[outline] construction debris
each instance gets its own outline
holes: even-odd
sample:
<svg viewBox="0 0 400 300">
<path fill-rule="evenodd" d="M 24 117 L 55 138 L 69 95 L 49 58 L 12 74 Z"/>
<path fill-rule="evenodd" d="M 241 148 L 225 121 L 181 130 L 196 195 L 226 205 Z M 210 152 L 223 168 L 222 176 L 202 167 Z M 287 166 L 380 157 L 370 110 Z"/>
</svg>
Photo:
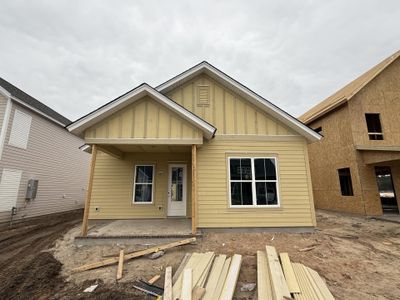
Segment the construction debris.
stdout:
<svg viewBox="0 0 400 300">
<path fill-rule="evenodd" d="M 240 269 L 242 255 L 235 254 L 231 259 L 224 255 L 215 256 L 213 252 L 206 253 L 194 253 L 190 256 L 186 255 L 174 276 L 176 279 L 172 289 L 172 299 L 213 300 L 228 300 L 232 299 Z M 164 295 L 164 299 L 169 299 L 169 295 Z"/>
<path fill-rule="evenodd" d="M 155 297 L 162 296 L 164 292 L 164 290 L 163 289 L 154 285 L 149 284 L 146 282 L 141 280 L 139 281 L 134 281 L 133 286 L 133 287 L 146 293 L 150 295 L 157 296 Z"/>
<path fill-rule="evenodd" d="M 119 280 L 122 278 L 123 269 L 124 257 L 124 250 L 122 250 L 124 249 L 120 250 L 118 266 L 117 271 L 117 275 L 116 279 Z"/>
<path fill-rule="evenodd" d="M 159 278 L 160 280 L 160 275 L 156 275 L 147 281 L 149 284 L 154 284 Z"/>
<path fill-rule="evenodd" d="M 179 241 L 150 248 L 143 250 L 130 253 L 124 255 L 124 261 L 139 257 L 146 255 L 175 247 L 192 243 L 196 241 L 195 237 Z M 81 266 L 76 268 L 72 269 L 72 272 L 80 272 L 88 270 L 95 269 L 101 267 L 115 264 L 119 262 L 119 257 L 115 257 L 107 259 L 101 261 L 87 264 Z"/>
<path fill-rule="evenodd" d="M 254 283 L 246 283 L 242 285 L 240 289 L 240 291 L 245 292 L 249 292 L 253 291 L 256 286 L 256 284 Z"/>
<path fill-rule="evenodd" d="M 164 251 L 159 251 L 157 252 L 156 252 L 150 255 L 149 258 L 152 259 L 156 259 L 163 256 L 165 253 Z"/>
<path fill-rule="evenodd" d="M 279 259 L 275 248 L 271 246 L 266 246 L 266 251 L 257 251 L 257 271 L 258 293 L 258 300 L 296 299 L 301 300 L 335 300 L 324 281 L 317 272 L 301 264 L 291 262 L 287 253 L 280 253 Z"/>
<path fill-rule="evenodd" d="M 85 289 L 84 292 L 86 293 L 90 293 L 94 291 L 98 286 L 98 284 L 94 284 L 96 285 L 92 285 Z"/>
</svg>

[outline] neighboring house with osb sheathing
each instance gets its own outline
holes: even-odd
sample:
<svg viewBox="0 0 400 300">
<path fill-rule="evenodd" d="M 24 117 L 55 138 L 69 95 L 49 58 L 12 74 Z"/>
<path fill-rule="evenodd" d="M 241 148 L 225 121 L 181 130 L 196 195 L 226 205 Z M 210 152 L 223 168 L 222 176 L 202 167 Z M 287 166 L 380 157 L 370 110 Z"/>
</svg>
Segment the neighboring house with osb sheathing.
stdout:
<svg viewBox="0 0 400 300">
<path fill-rule="evenodd" d="M 72 122 L 0 77 L 0 216 L 0 222 L 8 222 L 12 219 L 17 220 L 73 210 L 82 208 L 85 196 L 90 156 L 78 148 L 83 145 L 83 140 L 68 132 L 64 127 Z"/>
<path fill-rule="evenodd" d="M 315 227 L 315 218 L 307 152 L 307 143 L 320 140 L 320 135 L 268 101 L 206 62 L 202 62 L 155 88 L 145 84 L 139 86 L 76 121 L 67 127 L 73 133 L 85 139 L 86 143 L 92 146 L 93 152 L 91 185 L 86 210 L 89 219 L 127 219 L 179 217 L 192 219 L 192 229 L 204 228 L 283 227 Z"/>
<path fill-rule="evenodd" d="M 311 109 L 300 117 L 301 120 L 324 136 L 322 140 L 309 146 L 311 171 L 316 207 L 325 209 L 370 215 L 380 215 L 385 212 L 398 213 L 400 185 L 400 59 L 400 51 L 392 55 Z"/>
</svg>

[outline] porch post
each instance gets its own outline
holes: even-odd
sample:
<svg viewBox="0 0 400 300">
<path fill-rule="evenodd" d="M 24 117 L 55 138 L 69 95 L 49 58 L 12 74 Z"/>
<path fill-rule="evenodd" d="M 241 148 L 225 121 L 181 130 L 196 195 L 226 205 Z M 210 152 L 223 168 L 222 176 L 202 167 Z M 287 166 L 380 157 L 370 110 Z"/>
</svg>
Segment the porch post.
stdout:
<svg viewBox="0 0 400 300">
<path fill-rule="evenodd" d="M 191 167 L 192 173 L 192 202 L 192 234 L 196 234 L 197 230 L 197 147 L 193 143 L 192 148 L 192 160 L 191 164 L 192 168 Z"/>
<path fill-rule="evenodd" d="M 97 154 L 97 147 L 94 143 L 94 145 L 92 145 L 92 153 L 88 183 L 88 187 L 87 191 L 86 196 L 84 211 L 82 227 L 82 236 L 87 236 L 88 226 L 88 219 L 90 207 L 90 203 L 92 194 L 93 178 L 94 171 L 96 158 Z"/>
</svg>

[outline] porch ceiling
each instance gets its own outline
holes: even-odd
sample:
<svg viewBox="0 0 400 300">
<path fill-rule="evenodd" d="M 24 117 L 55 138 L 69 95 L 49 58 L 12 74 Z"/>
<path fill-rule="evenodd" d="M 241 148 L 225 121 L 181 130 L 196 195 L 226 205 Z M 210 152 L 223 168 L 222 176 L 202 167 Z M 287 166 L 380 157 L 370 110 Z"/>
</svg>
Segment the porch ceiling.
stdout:
<svg viewBox="0 0 400 300">
<path fill-rule="evenodd" d="M 362 158 L 364 163 L 367 164 L 375 164 L 394 163 L 400 163 L 400 151 L 380 151 L 362 150 L 361 153 Z"/>
<path fill-rule="evenodd" d="M 123 152 L 142 152 L 165 153 L 163 152 L 172 153 L 187 153 L 191 152 L 191 146 L 181 145 L 183 146 L 169 145 L 114 145 L 114 147 Z"/>
</svg>

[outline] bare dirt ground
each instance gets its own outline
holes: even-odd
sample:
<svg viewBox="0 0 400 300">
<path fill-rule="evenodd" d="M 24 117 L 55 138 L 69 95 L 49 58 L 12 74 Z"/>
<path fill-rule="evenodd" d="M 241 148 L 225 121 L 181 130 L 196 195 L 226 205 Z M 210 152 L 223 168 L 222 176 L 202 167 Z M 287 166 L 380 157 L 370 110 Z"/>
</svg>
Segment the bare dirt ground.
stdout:
<svg viewBox="0 0 400 300">
<path fill-rule="evenodd" d="M 143 295 L 131 286 L 132 281 L 137 278 L 148 279 L 157 274 L 163 274 L 166 266 L 171 265 L 176 269 L 185 252 L 213 251 L 217 253 L 231 254 L 238 253 L 243 255 L 242 266 L 234 299 L 254 299 L 256 292 L 240 292 L 241 284 L 256 282 L 256 251 L 264 249 L 266 244 L 275 246 L 279 252 L 288 252 L 293 262 L 300 262 L 316 270 L 325 278 L 330 289 L 337 299 L 400 299 L 400 224 L 376 220 L 368 218 L 320 211 L 317 213 L 318 229 L 313 233 L 294 234 L 290 233 L 208 233 L 195 244 L 168 250 L 165 255 L 155 261 L 144 257 L 125 263 L 123 279 L 117 283 L 115 279 L 117 266 L 112 266 L 71 275 L 71 269 L 82 264 L 99 260 L 108 255 L 117 253 L 121 247 L 127 251 L 143 249 L 145 245 L 93 245 L 77 246 L 72 239 L 79 233 L 79 219 L 75 216 L 63 219 L 49 220 L 38 227 L 31 225 L 9 231 L 0 232 L 0 299 L 144 299 Z M 90 294 L 83 293 L 84 288 L 98 282 L 98 288 Z M 298 250 L 314 246 L 312 250 L 304 252 Z M 163 276 L 156 284 L 162 286 Z"/>
</svg>

